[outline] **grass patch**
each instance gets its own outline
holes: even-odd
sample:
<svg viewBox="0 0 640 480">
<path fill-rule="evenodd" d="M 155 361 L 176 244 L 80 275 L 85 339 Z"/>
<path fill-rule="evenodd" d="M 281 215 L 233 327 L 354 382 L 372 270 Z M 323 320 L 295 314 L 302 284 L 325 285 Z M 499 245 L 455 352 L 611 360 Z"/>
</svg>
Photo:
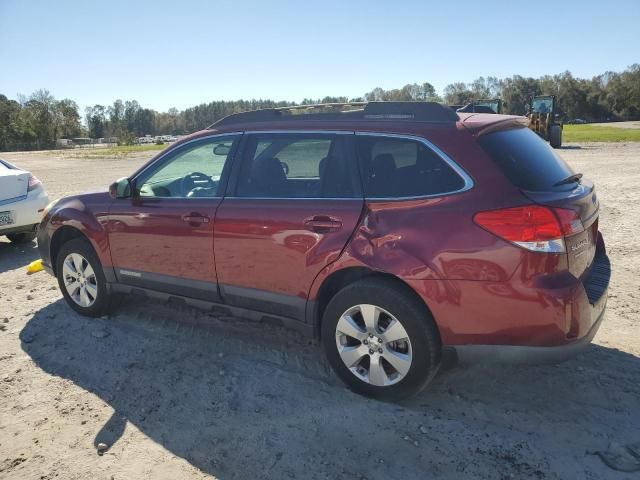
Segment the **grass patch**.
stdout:
<svg viewBox="0 0 640 480">
<path fill-rule="evenodd" d="M 155 151 L 162 150 L 170 145 L 168 144 L 157 145 L 155 144 L 145 144 L 143 145 L 128 145 L 109 147 L 105 149 L 109 154 L 128 153 L 150 151 Z"/>
<path fill-rule="evenodd" d="M 631 142 L 640 141 L 640 128 L 636 129 L 632 128 L 622 128 L 605 126 L 585 125 L 565 125 L 563 131 L 563 143 L 568 142 Z"/>
</svg>

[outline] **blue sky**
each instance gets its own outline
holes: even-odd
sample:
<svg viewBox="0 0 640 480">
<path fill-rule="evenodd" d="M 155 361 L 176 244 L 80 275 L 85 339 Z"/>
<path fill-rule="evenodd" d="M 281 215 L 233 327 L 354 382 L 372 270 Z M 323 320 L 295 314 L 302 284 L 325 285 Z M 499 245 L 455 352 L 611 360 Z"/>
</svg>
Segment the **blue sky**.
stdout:
<svg viewBox="0 0 640 480">
<path fill-rule="evenodd" d="M 447 84 L 458 81 L 468 82 L 480 76 L 536 76 L 568 70 L 578 77 L 590 77 L 608 70 L 619 71 L 640 60 L 640 0 L 580 1 L 409 1 L 312 0 L 290 1 L 163 1 L 54 1 L 0 0 L 0 93 L 13 97 L 47 87 L 57 98 L 73 98 L 83 107 L 90 104 L 111 104 L 115 98 L 136 99 L 144 106 L 163 111 L 173 106 L 180 109 L 216 99 L 263 98 L 295 100 L 333 95 L 359 96 L 378 86 L 386 89 L 430 81 L 440 93 Z"/>
</svg>

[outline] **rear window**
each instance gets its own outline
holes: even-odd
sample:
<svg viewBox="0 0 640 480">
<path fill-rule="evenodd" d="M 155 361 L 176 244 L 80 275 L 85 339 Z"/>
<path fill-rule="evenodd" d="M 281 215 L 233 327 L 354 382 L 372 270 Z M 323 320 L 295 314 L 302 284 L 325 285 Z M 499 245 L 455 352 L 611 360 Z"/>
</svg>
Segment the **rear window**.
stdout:
<svg viewBox="0 0 640 480">
<path fill-rule="evenodd" d="M 535 133 L 527 128 L 520 128 L 491 133 L 481 136 L 477 141 L 514 185 L 524 190 L 533 191 L 543 191 L 564 190 L 574 188 L 573 184 L 554 186 L 557 182 L 561 181 L 574 173 L 564 160 L 559 157 L 548 144 Z"/>
<path fill-rule="evenodd" d="M 6 162 L 0 159 L 0 170 L 5 170 L 13 168 Z"/>
</svg>

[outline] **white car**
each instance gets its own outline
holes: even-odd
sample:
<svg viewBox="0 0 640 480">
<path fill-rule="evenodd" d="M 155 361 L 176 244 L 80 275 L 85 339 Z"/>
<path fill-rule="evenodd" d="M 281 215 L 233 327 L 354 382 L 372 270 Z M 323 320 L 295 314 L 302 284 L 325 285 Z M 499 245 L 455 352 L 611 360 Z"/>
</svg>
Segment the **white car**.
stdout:
<svg viewBox="0 0 640 480">
<path fill-rule="evenodd" d="M 47 194 L 40 180 L 29 172 L 23 170 L 0 158 L 0 236 L 6 235 L 10 241 L 16 243 L 32 241 L 36 235 L 36 229 L 40 222 L 44 209 L 49 202 Z"/>
</svg>

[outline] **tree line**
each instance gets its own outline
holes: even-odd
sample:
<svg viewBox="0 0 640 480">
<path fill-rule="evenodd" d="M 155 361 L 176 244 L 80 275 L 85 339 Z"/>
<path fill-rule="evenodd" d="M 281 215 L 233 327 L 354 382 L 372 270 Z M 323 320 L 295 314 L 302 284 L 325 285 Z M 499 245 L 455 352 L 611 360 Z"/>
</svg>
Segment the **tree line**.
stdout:
<svg viewBox="0 0 640 480">
<path fill-rule="evenodd" d="M 531 97 L 539 95 L 556 95 L 561 112 L 565 120 L 580 118 L 589 121 L 635 120 L 640 118 L 640 64 L 635 64 L 621 72 L 607 72 L 589 79 L 576 78 L 569 71 L 555 75 L 546 75 L 538 78 L 524 77 L 517 75 L 503 79 L 492 77 L 481 77 L 468 84 L 456 83 L 448 85 L 444 90 L 444 101 L 449 104 L 466 104 L 476 100 L 491 98 L 501 98 L 505 105 L 505 113 L 521 115 L 526 113 Z"/>
<path fill-rule="evenodd" d="M 224 116 L 248 110 L 296 105 L 297 102 L 256 99 L 252 100 L 216 101 L 205 103 L 180 111 L 174 108 L 162 113 L 142 106 L 135 100 L 115 100 L 112 105 L 96 105 L 86 108 L 82 118 L 77 103 L 69 99 L 56 100 L 48 90 L 39 90 L 28 96 L 19 95 L 15 101 L 0 93 L 0 150 L 40 149 L 54 147 L 57 139 L 82 137 L 99 138 L 117 137 L 119 143 L 130 144 L 138 137 L 146 135 L 181 135 L 203 129 Z M 526 113 L 531 97 L 538 95 L 556 95 L 565 120 L 579 118 L 591 121 L 632 120 L 640 119 L 640 64 L 634 64 L 622 72 L 607 72 L 589 79 L 576 78 L 569 72 L 535 78 L 516 75 L 507 78 L 481 77 L 470 83 L 453 83 L 445 87 L 442 96 L 438 95 L 433 85 L 427 82 L 420 84 L 408 84 L 401 88 L 387 90 L 376 88 L 359 98 L 337 97 L 325 97 L 321 99 L 304 99 L 300 104 L 333 103 L 352 101 L 434 101 L 454 105 L 463 105 L 480 99 L 502 98 L 506 113 L 521 115 Z"/>
<path fill-rule="evenodd" d="M 56 100 L 47 90 L 38 90 L 28 97 L 20 96 L 18 101 L 9 99 L 4 95 L 0 94 L 0 151 L 5 150 L 39 149 L 54 146 L 57 138 L 72 138 L 83 134 L 83 129 L 77 103 L 69 99 Z"/>
</svg>

